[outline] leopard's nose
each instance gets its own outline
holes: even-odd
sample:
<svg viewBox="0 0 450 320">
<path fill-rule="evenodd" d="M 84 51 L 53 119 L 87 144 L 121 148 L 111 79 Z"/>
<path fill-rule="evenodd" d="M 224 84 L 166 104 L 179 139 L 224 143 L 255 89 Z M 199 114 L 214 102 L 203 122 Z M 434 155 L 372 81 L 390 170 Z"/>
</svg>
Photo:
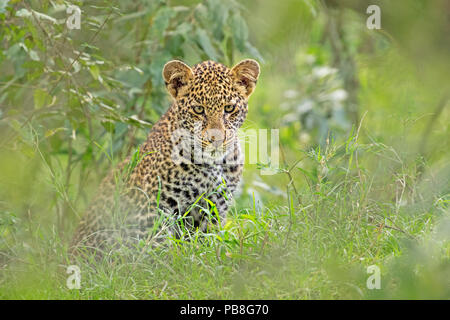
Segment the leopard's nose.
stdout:
<svg viewBox="0 0 450 320">
<path fill-rule="evenodd" d="M 208 129 L 207 132 L 207 137 L 208 141 L 216 147 L 218 147 L 222 145 L 224 141 L 225 137 L 225 135 L 223 131 L 218 129 Z"/>
</svg>

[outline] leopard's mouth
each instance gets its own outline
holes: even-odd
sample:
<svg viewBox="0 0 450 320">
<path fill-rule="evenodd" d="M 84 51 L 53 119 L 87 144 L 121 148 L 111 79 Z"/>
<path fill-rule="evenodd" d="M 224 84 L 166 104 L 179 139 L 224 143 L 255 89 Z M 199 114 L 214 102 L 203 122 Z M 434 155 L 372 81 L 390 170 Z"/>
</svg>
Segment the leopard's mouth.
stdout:
<svg viewBox="0 0 450 320">
<path fill-rule="evenodd" d="M 202 140 L 202 148 L 203 152 L 216 153 L 217 153 L 224 150 L 226 146 L 226 143 L 216 144 L 209 142 L 203 142 Z"/>
<path fill-rule="evenodd" d="M 235 146 L 233 139 L 226 139 L 222 142 L 219 145 L 209 141 L 207 141 L 203 140 L 198 141 L 201 147 L 202 148 L 197 150 L 201 151 L 201 155 L 197 154 L 195 155 L 201 157 L 204 159 L 210 161 L 217 161 L 217 160 L 221 161 L 232 151 Z"/>
<path fill-rule="evenodd" d="M 223 146 L 224 145 L 216 147 L 214 146 L 210 146 L 204 149 L 204 152 L 209 155 L 213 157 L 215 157 L 223 155 L 225 152 L 225 150 Z"/>
<path fill-rule="evenodd" d="M 201 140 L 201 145 L 203 150 L 225 150 L 231 148 L 235 140 L 227 138 L 227 139 L 224 140 L 220 142 L 220 144 L 203 140 Z"/>
<path fill-rule="evenodd" d="M 218 160 L 222 160 L 226 155 L 227 154 L 226 149 L 224 144 L 218 145 L 220 146 L 215 146 L 212 144 L 208 144 L 202 147 L 202 153 L 203 159 L 208 160 L 208 159 L 214 161 Z"/>
</svg>

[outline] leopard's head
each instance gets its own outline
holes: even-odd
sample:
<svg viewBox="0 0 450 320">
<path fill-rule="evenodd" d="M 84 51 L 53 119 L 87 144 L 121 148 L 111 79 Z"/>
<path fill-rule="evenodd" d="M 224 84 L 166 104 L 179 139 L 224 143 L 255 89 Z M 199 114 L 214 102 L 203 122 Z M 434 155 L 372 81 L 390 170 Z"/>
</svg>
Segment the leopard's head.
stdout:
<svg viewBox="0 0 450 320">
<path fill-rule="evenodd" d="M 219 63 L 208 61 L 190 67 L 184 63 L 176 60 L 168 62 L 163 68 L 163 76 L 167 89 L 176 102 L 176 112 L 180 126 L 201 142 L 203 149 L 223 149 L 237 141 L 237 132 L 245 120 L 248 110 L 248 99 L 254 90 L 260 71 L 259 64 L 254 60 L 248 59 L 240 62 L 231 69 Z"/>
</svg>

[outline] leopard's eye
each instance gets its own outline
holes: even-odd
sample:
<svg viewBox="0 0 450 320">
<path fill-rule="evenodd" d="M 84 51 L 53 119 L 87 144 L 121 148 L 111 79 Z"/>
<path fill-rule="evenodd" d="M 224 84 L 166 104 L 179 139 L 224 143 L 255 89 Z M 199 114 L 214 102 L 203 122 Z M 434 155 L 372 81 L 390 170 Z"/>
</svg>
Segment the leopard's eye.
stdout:
<svg viewBox="0 0 450 320">
<path fill-rule="evenodd" d="M 224 109 L 225 112 L 228 113 L 232 113 L 235 109 L 235 105 L 226 105 Z"/>
<path fill-rule="evenodd" d="M 199 114 L 203 114 L 205 110 L 203 106 L 194 106 L 193 109 L 195 113 Z"/>
</svg>

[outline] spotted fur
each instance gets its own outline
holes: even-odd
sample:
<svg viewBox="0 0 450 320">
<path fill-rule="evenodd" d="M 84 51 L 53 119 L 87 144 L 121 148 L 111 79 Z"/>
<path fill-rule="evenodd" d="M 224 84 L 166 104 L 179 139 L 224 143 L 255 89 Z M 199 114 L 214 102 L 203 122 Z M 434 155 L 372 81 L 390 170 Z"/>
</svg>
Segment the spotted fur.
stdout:
<svg viewBox="0 0 450 320">
<path fill-rule="evenodd" d="M 154 238 L 159 234 L 162 228 L 161 220 L 174 222 L 166 229 L 180 237 L 180 223 L 189 229 L 198 229 L 204 231 L 217 222 L 223 223 L 233 194 L 240 180 L 242 171 L 241 152 L 236 132 L 241 126 L 246 117 L 248 108 L 247 102 L 255 87 L 259 74 L 259 66 L 256 61 L 248 59 L 241 62 L 231 69 L 221 64 L 211 61 L 206 61 L 191 68 L 180 61 L 170 61 L 165 65 L 162 73 L 167 89 L 174 101 L 170 108 L 152 128 L 145 143 L 140 146 L 139 157 L 129 157 L 106 177 L 100 188 L 101 193 L 91 204 L 86 215 L 82 220 L 73 239 L 73 248 L 85 246 L 95 248 L 102 248 L 107 244 L 113 244 L 123 239 L 127 241 Z M 205 155 L 199 159 L 194 158 L 199 152 Z"/>
</svg>

